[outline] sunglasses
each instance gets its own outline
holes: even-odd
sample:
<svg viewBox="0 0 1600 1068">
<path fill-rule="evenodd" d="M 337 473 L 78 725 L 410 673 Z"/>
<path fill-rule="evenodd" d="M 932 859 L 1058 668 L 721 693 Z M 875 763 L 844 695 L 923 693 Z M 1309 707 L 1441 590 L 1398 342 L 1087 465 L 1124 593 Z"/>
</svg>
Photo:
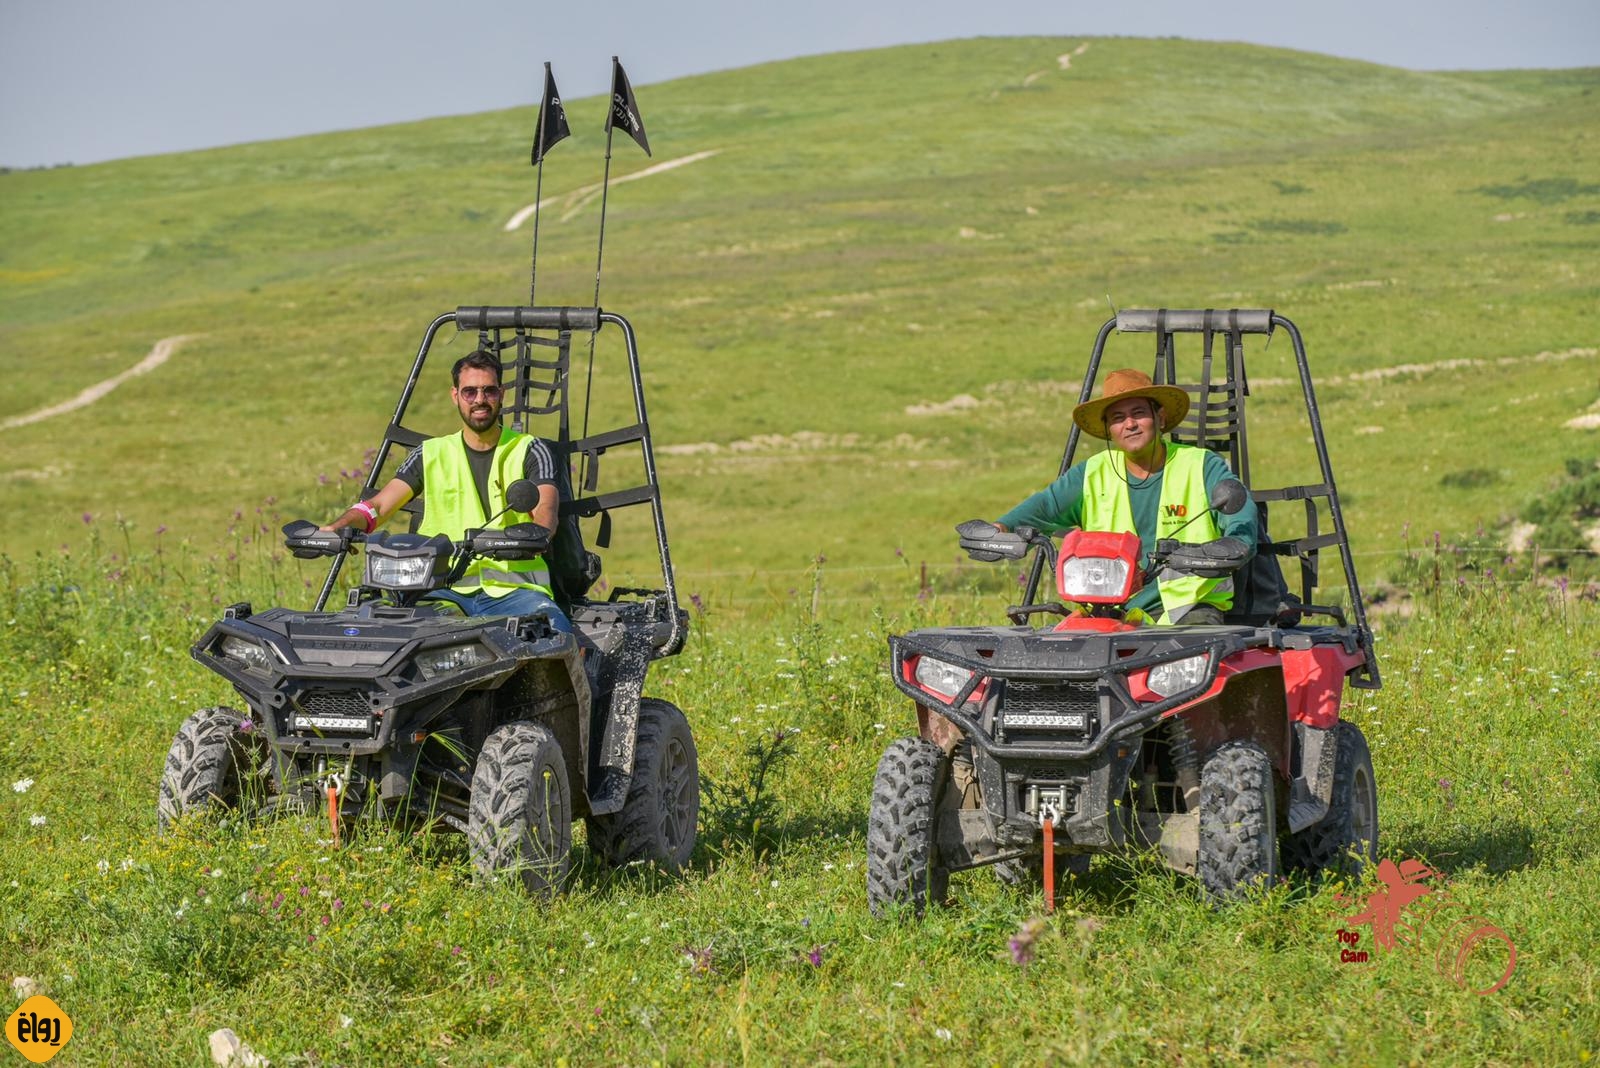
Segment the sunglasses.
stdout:
<svg viewBox="0 0 1600 1068">
<path fill-rule="evenodd" d="M 468 386 L 464 387 L 459 387 L 457 391 L 462 398 L 469 402 L 475 402 L 480 396 L 489 402 L 499 399 L 503 393 L 503 387 L 495 385 L 481 387 Z"/>
</svg>

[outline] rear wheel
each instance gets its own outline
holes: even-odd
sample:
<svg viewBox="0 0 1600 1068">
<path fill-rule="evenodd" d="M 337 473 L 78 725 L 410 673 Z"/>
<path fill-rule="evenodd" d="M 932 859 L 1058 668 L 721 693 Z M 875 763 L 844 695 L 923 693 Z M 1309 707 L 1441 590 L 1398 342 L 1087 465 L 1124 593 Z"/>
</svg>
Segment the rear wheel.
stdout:
<svg viewBox="0 0 1600 1068">
<path fill-rule="evenodd" d="M 1270 884 L 1278 874 L 1273 767 L 1264 749 L 1252 742 L 1236 741 L 1223 744 L 1206 757 L 1201 767 L 1198 867 L 1203 886 L 1216 900 L 1238 899 L 1254 886 Z"/>
<path fill-rule="evenodd" d="M 885 752 L 877 768 L 869 816 L 867 871 L 868 904 L 873 915 L 881 915 L 892 905 L 910 905 L 919 918 L 930 902 L 942 902 L 947 892 L 948 870 L 938 865 L 935 844 L 935 809 L 947 762 L 941 748 L 921 738 L 898 739 Z"/>
<path fill-rule="evenodd" d="M 1286 839 L 1283 845 L 1283 860 L 1287 867 L 1314 872 L 1332 868 L 1357 875 L 1365 864 L 1376 861 L 1378 833 L 1378 802 L 1370 750 L 1359 727 L 1343 720 L 1336 727 L 1337 754 L 1330 806 L 1323 819 Z"/>
<path fill-rule="evenodd" d="M 253 732 L 254 724 L 245 714 L 228 707 L 213 707 L 196 711 L 184 721 L 174 738 L 165 763 L 158 790 L 157 816 L 159 829 L 165 833 L 177 818 L 188 812 L 214 807 L 247 810 L 261 801 L 268 780 L 267 747 Z"/>
<path fill-rule="evenodd" d="M 531 894 L 547 895 L 561 889 L 569 868 L 571 836 L 571 804 L 566 764 L 557 738 L 546 728 L 532 723 L 514 722 L 495 729 L 486 740 L 475 765 L 469 803 L 467 837 L 470 856 L 479 874 L 492 879 L 515 874 Z"/>
<path fill-rule="evenodd" d="M 638 861 L 650 861 L 674 873 L 687 864 L 694 847 L 699 806 L 699 782 L 696 748 L 688 722 L 679 708 L 665 701 L 645 698 L 640 703 L 632 778 L 624 805 L 618 813 L 588 817 L 588 840 L 590 848 L 608 865 L 619 866 Z"/>
</svg>

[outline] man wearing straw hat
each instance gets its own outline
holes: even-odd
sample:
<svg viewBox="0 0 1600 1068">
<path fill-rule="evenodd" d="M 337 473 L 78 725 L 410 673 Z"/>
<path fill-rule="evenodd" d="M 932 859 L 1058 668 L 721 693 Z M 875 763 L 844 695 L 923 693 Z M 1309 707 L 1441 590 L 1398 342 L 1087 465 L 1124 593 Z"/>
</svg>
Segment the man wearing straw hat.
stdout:
<svg viewBox="0 0 1600 1068">
<path fill-rule="evenodd" d="M 1235 479 L 1220 456 L 1207 450 L 1168 441 L 1162 436 L 1181 423 L 1189 408 L 1188 395 L 1179 387 L 1153 384 L 1149 376 L 1138 370 L 1120 368 L 1107 375 L 1099 397 L 1076 406 L 1071 417 L 1084 433 L 1115 446 L 1076 464 L 1059 478 L 1000 517 L 996 525 L 1005 531 L 1027 526 L 1049 534 L 1072 528 L 1094 531 L 1135 532 L 1140 536 L 1145 564 L 1159 539 L 1174 538 L 1189 545 L 1229 538 L 1241 544 L 1227 546 L 1248 561 L 1257 543 L 1257 509 L 1246 493 L 1246 505 L 1234 515 L 1215 515 L 1209 508 L 1209 492 L 1221 479 Z M 1166 571 L 1136 593 L 1128 606 L 1161 623 L 1220 624 L 1233 601 L 1233 579 L 1208 579 Z"/>
</svg>

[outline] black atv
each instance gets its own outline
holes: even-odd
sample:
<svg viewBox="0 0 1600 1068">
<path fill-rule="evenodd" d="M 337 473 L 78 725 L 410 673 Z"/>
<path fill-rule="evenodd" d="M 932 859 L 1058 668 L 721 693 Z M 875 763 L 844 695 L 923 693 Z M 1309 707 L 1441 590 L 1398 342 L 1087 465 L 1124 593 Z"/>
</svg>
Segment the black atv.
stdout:
<svg viewBox="0 0 1600 1068">
<path fill-rule="evenodd" d="M 944 898 L 950 872 L 988 865 L 1009 882 L 1043 877 L 1049 908 L 1056 863 L 1082 874 L 1094 853 L 1154 848 L 1171 868 L 1197 875 L 1213 898 L 1231 898 L 1289 866 L 1312 870 L 1377 856 L 1377 799 L 1371 757 L 1359 727 L 1339 717 L 1343 686 L 1378 689 L 1380 679 L 1301 337 L 1291 321 L 1270 311 L 1127 310 L 1102 325 L 1084 377 L 1079 403 L 1090 398 L 1111 331 L 1156 334 L 1155 382 L 1184 387 L 1194 403 L 1172 439 L 1222 454 L 1259 506 L 1261 537 L 1254 560 L 1225 559 L 1224 541 L 1195 547 L 1164 539 L 1142 570 L 1138 535 L 1068 531 L 1058 554 L 1051 540 L 1028 529 L 1006 534 L 980 520 L 958 526 L 961 546 L 976 560 L 1020 559 L 1037 549 L 1023 604 L 1007 609 L 1012 625 L 928 629 L 890 638 L 893 681 L 915 703 L 919 736 L 892 742 L 878 766 L 868 823 L 868 897 L 875 914 L 898 902 L 916 910 Z M 1321 480 L 1274 489 L 1255 488 L 1250 480 L 1243 339 L 1283 328 L 1292 342 Z M 1138 626 L 1126 619 L 1125 604 L 1162 567 L 1206 578 L 1234 574 L 1235 602 L 1222 625 Z M 1322 549 L 1340 552 L 1348 609 L 1312 604 Z M 1273 540 L 1266 531 L 1267 506 L 1280 501 L 1304 505 L 1304 533 L 1292 540 Z M 1180 333 L 1204 336 L 1195 381 L 1178 380 L 1175 337 Z M 1280 564 L 1285 556 L 1301 562 L 1301 595 L 1290 594 Z M 1049 566 L 1059 598 L 1038 599 L 1042 572 Z M 1073 426 L 1059 472 L 1070 468 L 1080 433 Z M 1217 511 L 1238 511 L 1239 501 L 1212 500 Z M 1033 625 L 1041 617 L 1062 617 L 1048 629 Z"/>
<path fill-rule="evenodd" d="M 312 611 L 232 605 L 191 649 L 195 659 L 230 682 L 245 708 L 213 707 L 196 712 L 178 729 L 161 778 L 157 814 L 162 828 L 187 811 L 218 804 L 251 811 L 327 809 L 332 836 L 363 816 L 465 833 L 474 866 L 486 877 L 515 872 L 531 892 L 558 889 L 568 869 L 572 820 L 587 820 L 589 849 L 609 865 L 650 860 L 672 871 L 687 863 L 696 839 L 699 790 L 696 750 L 688 721 L 672 703 L 641 697 L 650 662 L 682 650 L 688 617 L 677 605 L 633 330 L 623 317 L 590 307 L 462 307 L 430 324 L 361 495 L 369 496 L 421 435 L 403 421 L 435 337 L 444 325 L 478 332 L 478 347 L 500 354 L 507 377 L 503 415 L 517 431 L 533 416 L 553 420 L 562 516 L 554 533 L 528 523 L 468 531 L 460 541 L 409 533 L 322 532 L 304 519 L 284 526 L 286 545 L 297 557 L 331 556 L 333 563 Z M 428 591 L 448 586 L 475 558 L 524 559 L 543 553 L 551 566 L 553 588 L 576 633 L 557 632 L 543 617 L 465 617 L 452 603 L 425 600 Z M 568 419 L 572 335 L 616 325 L 626 341 L 634 420 L 624 426 L 573 437 Z M 649 504 L 661 563 L 662 589 L 613 589 L 604 602 L 586 598 L 599 575 L 599 558 L 585 547 L 578 519 L 600 516 L 598 546 L 608 546 L 613 509 Z M 598 493 L 599 457 L 632 445 L 643 484 Z M 360 546 L 367 551 L 363 578 L 338 611 L 325 610 L 344 560 Z M 537 496 L 525 481 L 507 489 L 512 508 L 527 511 Z M 572 494 L 570 467 L 579 462 L 585 496 Z M 418 497 L 407 506 L 414 529 L 426 502 Z"/>
</svg>

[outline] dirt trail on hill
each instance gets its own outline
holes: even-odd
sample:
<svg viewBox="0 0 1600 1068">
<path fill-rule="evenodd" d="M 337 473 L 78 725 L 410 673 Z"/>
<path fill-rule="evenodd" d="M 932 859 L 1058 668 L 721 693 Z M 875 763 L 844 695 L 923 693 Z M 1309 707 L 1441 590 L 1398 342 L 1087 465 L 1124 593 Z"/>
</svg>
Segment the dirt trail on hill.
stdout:
<svg viewBox="0 0 1600 1068">
<path fill-rule="evenodd" d="M 147 373 L 160 366 L 183 344 L 201 335 L 173 335 L 158 341 L 141 361 L 128 370 L 86 388 L 72 398 L 64 402 L 0 421 L 0 430 L 7 430 L 36 423 L 80 409 L 94 403 L 131 378 Z"/>
<path fill-rule="evenodd" d="M 597 183 L 584 186 L 567 193 L 543 199 L 516 212 L 504 225 L 503 232 L 513 232 L 520 228 L 535 212 L 551 206 L 558 201 L 564 201 L 566 209 L 561 220 L 568 219 L 601 192 L 604 183 Z M 717 155 L 721 150 L 708 150 L 656 164 L 639 171 L 611 179 L 611 184 L 616 185 L 667 171 Z"/>
</svg>

